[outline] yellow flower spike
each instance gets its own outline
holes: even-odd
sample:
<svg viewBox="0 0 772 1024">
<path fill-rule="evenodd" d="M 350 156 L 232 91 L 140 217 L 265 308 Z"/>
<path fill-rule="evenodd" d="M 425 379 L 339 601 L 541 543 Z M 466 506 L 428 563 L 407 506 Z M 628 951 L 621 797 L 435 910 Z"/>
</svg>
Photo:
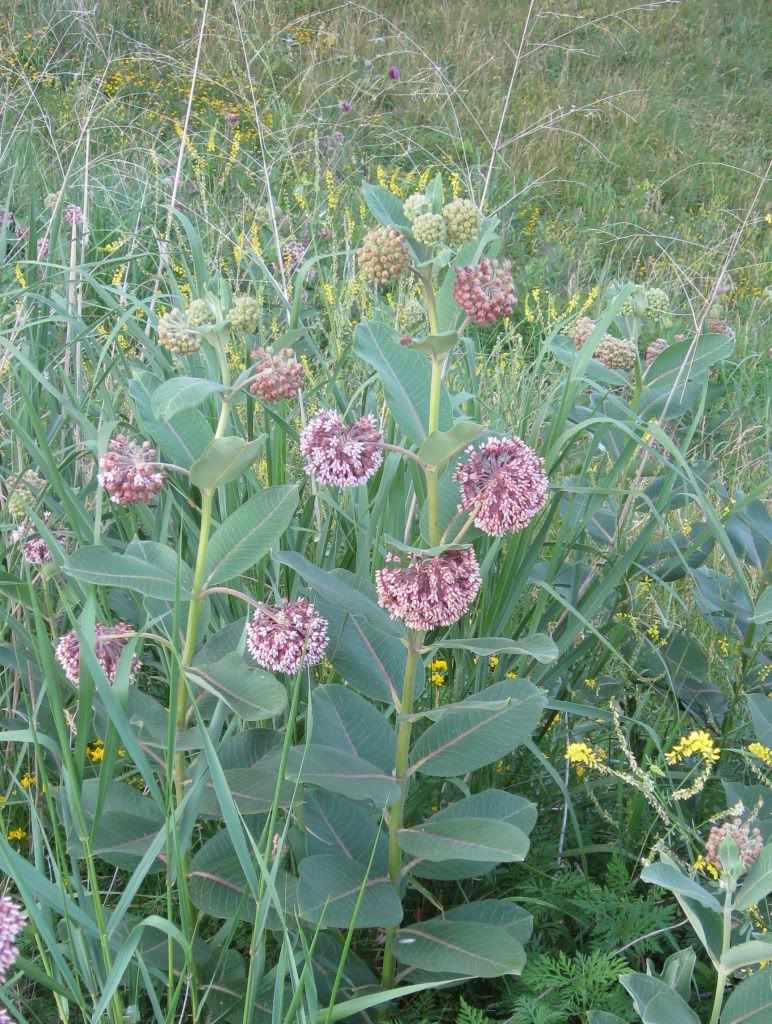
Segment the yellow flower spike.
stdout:
<svg viewBox="0 0 772 1024">
<path fill-rule="evenodd" d="M 18 284 L 21 288 L 27 288 L 27 282 L 24 274 L 19 263 L 16 263 L 14 269 L 14 275 L 16 280 Z"/>
<path fill-rule="evenodd" d="M 499 657 L 495 655 L 489 657 L 488 662 L 490 670 L 495 670 L 499 663 Z"/>
<path fill-rule="evenodd" d="M 693 864 L 694 869 L 709 875 L 714 880 L 718 880 L 719 876 L 719 872 L 714 865 L 706 860 L 704 856 L 700 855 Z"/>
<path fill-rule="evenodd" d="M 565 757 L 568 762 L 576 767 L 580 767 L 597 768 L 601 766 L 602 762 L 605 758 L 605 752 L 599 749 L 597 750 L 588 744 L 583 742 L 572 742 L 566 747 Z"/>
<path fill-rule="evenodd" d="M 664 755 L 666 763 L 670 765 L 675 765 L 688 758 L 696 755 L 700 757 L 707 763 L 711 765 L 717 763 L 720 758 L 720 750 L 706 731 L 702 730 L 694 730 L 687 736 L 681 737 L 673 747 Z"/>
<path fill-rule="evenodd" d="M 754 742 L 749 745 L 747 749 L 749 753 L 769 767 L 772 768 L 772 748 L 766 746 L 759 742 Z"/>
</svg>

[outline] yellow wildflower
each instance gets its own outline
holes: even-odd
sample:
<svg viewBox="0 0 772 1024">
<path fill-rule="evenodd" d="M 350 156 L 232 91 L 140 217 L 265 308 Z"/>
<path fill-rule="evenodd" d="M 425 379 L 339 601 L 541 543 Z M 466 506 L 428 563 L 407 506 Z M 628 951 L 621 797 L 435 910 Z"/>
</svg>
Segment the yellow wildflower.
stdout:
<svg viewBox="0 0 772 1024">
<path fill-rule="evenodd" d="M 25 829 L 19 827 L 13 829 L 8 832 L 7 836 L 9 840 L 14 841 L 21 842 L 27 837 L 27 833 Z"/>
<path fill-rule="evenodd" d="M 444 658 L 438 657 L 433 659 L 430 665 L 430 681 L 436 686 L 441 686 L 445 684 L 447 678 L 448 664 Z"/>
<path fill-rule="evenodd" d="M 749 753 L 754 757 L 760 760 L 769 767 L 772 767 L 772 748 L 766 746 L 759 742 L 752 742 L 747 748 Z"/>
<path fill-rule="evenodd" d="M 695 870 L 705 873 L 715 880 L 719 879 L 719 873 L 716 867 L 712 863 L 708 862 L 704 856 L 699 855 L 693 866 Z"/>
<path fill-rule="evenodd" d="M 567 745 L 565 756 L 567 761 L 572 765 L 593 768 L 598 768 L 605 757 L 605 752 L 599 749 L 597 750 L 588 744 L 581 742 L 573 742 Z"/>
<path fill-rule="evenodd" d="M 681 737 L 671 750 L 665 753 L 665 761 L 670 765 L 674 765 L 692 756 L 699 756 L 706 762 L 713 765 L 720 759 L 720 751 L 708 733 L 703 730 L 694 730 L 687 736 Z"/>
<path fill-rule="evenodd" d="M 25 276 L 23 272 L 19 263 L 16 263 L 14 270 L 15 278 L 17 282 L 21 288 L 26 288 L 27 284 Z"/>
<path fill-rule="evenodd" d="M 98 738 L 88 743 L 86 749 L 89 757 L 92 763 L 97 763 L 103 761 L 105 752 L 104 743 Z"/>
<path fill-rule="evenodd" d="M 37 777 L 29 773 L 27 773 L 20 781 L 21 786 L 26 790 L 29 790 L 35 786 L 37 782 Z"/>
</svg>

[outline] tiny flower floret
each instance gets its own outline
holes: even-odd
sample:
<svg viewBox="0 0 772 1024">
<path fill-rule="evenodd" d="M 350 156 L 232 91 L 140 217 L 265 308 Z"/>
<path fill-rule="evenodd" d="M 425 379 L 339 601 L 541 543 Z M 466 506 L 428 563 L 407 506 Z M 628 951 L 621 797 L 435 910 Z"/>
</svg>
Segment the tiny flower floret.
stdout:
<svg viewBox="0 0 772 1024">
<path fill-rule="evenodd" d="M 453 291 L 454 299 L 472 321 L 482 325 L 491 324 L 502 318 L 510 316 L 516 303 L 516 295 L 511 270 L 511 261 L 506 260 L 501 263 L 495 259 L 483 258 L 478 264 L 456 268 L 456 279 Z"/>
<path fill-rule="evenodd" d="M 307 471 L 315 476 L 321 483 L 341 487 L 352 487 L 364 483 L 374 475 L 381 465 L 383 457 L 383 437 L 376 427 L 375 418 L 367 414 L 348 426 L 335 410 L 323 410 L 312 419 L 301 433 L 300 446 Z"/>
<path fill-rule="evenodd" d="M 305 598 L 275 606 L 259 603 L 252 619 L 248 624 L 246 641 L 249 652 L 259 665 L 272 671 L 294 674 L 301 668 L 315 665 L 323 659 L 328 642 L 328 623 Z"/>
<path fill-rule="evenodd" d="M 474 515 L 474 524 L 493 537 L 523 529 L 544 506 L 547 500 L 548 480 L 543 468 L 544 460 L 518 437 L 507 438 L 490 438 L 477 450 L 472 444 L 466 451 L 468 459 L 457 468 L 453 478 L 459 483 L 462 499 L 458 509 Z"/>
<path fill-rule="evenodd" d="M 0 900 L 0 984 L 5 983 L 8 973 L 13 966 L 19 954 L 16 942 L 17 937 L 26 924 L 26 915 L 23 909 L 12 900 L 3 896 Z"/>
<path fill-rule="evenodd" d="M 119 661 L 128 640 L 136 631 L 126 623 L 119 622 L 114 624 L 96 623 L 94 629 L 94 651 L 96 658 L 109 681 L 114 682 Z M 80 641 L 75 631 L 71 631 L 60 639 L 56 648 L 56 657 L 70 682 L 78 686 L 80 670 Z M 141 665 L 138 655 L 133 655 L 129 671 L 129 680 L 133 682 Z"/>
<path fill-rule="evenodd" d="M 118 434 L 109 441 L 107 453 L 101 458 L 98 482 L 108 493 L 113 502 L 124 505 L 149 502 L 162 488 L 166 477 L 156 462 L 156 452 L 147 440 L 140 445 L 130 440 L 124 434 Z"/>
<path fill-rule="evenodd" d="M 376 573 L 376 583 L 379 603 L 393 619 L 400 619 L 413 629 L 422 630 L 451 625 L 463 616 L 478 593 L 481 583 L 480 571 L 473 548 L 450 549 L 439 555 L 424 557 L 416 553 L 409 554 L 404 565 L 397 555 L 388 555 L 387 565 Z"/>
</svg>

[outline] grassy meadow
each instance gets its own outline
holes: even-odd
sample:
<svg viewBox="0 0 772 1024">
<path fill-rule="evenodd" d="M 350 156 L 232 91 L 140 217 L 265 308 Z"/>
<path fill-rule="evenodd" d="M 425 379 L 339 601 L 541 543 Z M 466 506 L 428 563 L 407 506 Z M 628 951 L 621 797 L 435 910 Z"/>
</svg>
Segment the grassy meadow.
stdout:
<svg viewBox="0 0 772 1024">
<path fill-rule="evenodd" d="M 772 719 L 769 470 L 772 219 L 768 3 L 709 0 L 429 0 L 425 1 L 169 0 L 17 0 L 0 9 L 0 942 L 0 1024 L 328 1024 L 340 1020 L 410 1024 L 764 1024 L 772 1018 Z M 486 529 L 480 497 L 467 501 L 462 475 L 489 443 L 515 436 L 530 476 L 507 487 L 507 466 L 493 465 L 492 517 L 512 502 L 518 524 Z M 476 300 L 503 303 L 487 322 L 464 300 L 456 270 L 490 260 L 501 275 Z M 412 618 L 398 589 L 384 597 L 390 572 L 452 571 L 456 557 L 466 568 L 418 590 Z M 280 617 L 298 604 L 325 620 L 324 650 Z M 325 463 L 325 429 L 370 438 Z M 409 201 L 416 195 L 437 239 L 422 235 Z M 287 627 L 269 655 L 252 628 L 267 631 Z M 517 304 L 500 298 L 509 259 Z M 474 226 L 460 233 L 452 209 L 463 210 Z"/>
</svg>

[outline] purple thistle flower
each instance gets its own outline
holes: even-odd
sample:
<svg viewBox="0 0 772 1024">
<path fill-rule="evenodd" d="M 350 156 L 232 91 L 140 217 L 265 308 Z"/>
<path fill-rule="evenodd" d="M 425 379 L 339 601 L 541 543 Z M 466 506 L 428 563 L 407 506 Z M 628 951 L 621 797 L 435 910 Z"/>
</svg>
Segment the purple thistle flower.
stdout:
<svg viewBox="0 0 772 1024">
<path fill-rule="evenodd" d="M 233 111 L 229 111 L 224 114 L 224 118 L 226 122 L 229 126 L 233 126 L 238 125 L 240 117 L 238 112 Z"/>
<path fill-rule="evenodd" d="M 0 902 L 0 985 L 5 982 L 9 971 L 17 959 L 19 951 L 16 945 L 17 937 L 26 924 L 26 914 L 20 906 L 7 897 L 1 897 Z"/>
<path fill-rule="evenodd" d="M 511 315 L 517 300 L 511 272 L 511 261 L 506 260 L 501 263 L 495 259 L 482 258 L 478 264 L 456 268 L 456 280 L 453 290 L 454 299 L 472 321 L 482 325 L 491 324 L 500 319 Z"/>
<path fill-rule="evenodd" d="M 396 66 L 391 66 L 388 71 L 388 77 L 392 80 L 397 82 L 400 78 L 401 74 L 400 69 Z"/>
<path fill-rule="evenodd" d="M 290 348 L 283 348 L 277 351 L 266 348 L 256 350 L 251 354 L 256 363 L 251 371 L 255 378 L 250 387 L 251 393 L 265 402 L 271 402 L 294 398 L 305 383 L 305 371 L 303 365 L 296 360 L 294 350 Z"/>
<path fill-rule="evenodd" d="M 490 438 L 477 450 L 473 445 L 466 449 L 467 461 L 458 466 L 453 477 L 459 483 L 462 499 L 458 509 L 474 515 L 474 523 L 480 529 L 493 536 L 524 529 L 530 521 L 544 506 L 547 499 L 548 479 L 543 469 L 544 461 L 517 436 L 508 439 Z"/>
<path fill-rule="evenodd" d="M 345 99 L 340 102 L 340 109 L 344 112 L 348 112 L 352 110 L 352 105 L 351 100 Z"/>
<path fill-rule="evenodd" d="M 125 623 L 120 622 L 113 624 L 96 623 L 94 629 L 94 651 L 96 658 L 109 681 L 113 683 L 121 655 L 128 640 L 135 632 L 134 628 Z M 74 630 L 60 638 L 55 651 L 56 657 L 63 669 L 68 680 L 77 686 L 79 681 L 80 665 L 80 642 Z M 140 657 L 133 655 L 129 671 L 129 681 L 133 682 L 141 665 Z"/>
<path fill-rule="evenodd" d="M 438 626 L 451 625 L 463 616 L 474 599 L 481 585 L 480 571 L 473 548 L 447 550 L 438 556 L 422 557 L 417 554 L 407 555 L 407 565 L 402 565 L 398 556 L 388 555 L 389 565 L 375 573 L 379 604 L 389 613 L 391 618 L 403 620 L 408 627 L 418 630 L 428 630 Z"/>
<path fill-rule="evenodd" d="M 32 521 L 27 519 L 11 533 L 11 539 L 13 543 L 24 542 L 23 556 L 30 565 L 40 565 L 52 562 L 53 558 L 46 542 L 40 534 Z M 59 544 L 63 544 L 66 538 L 64 531 L 58 530 L 53 532 Z M 51 517 L 51 512 L 44 512 L 43 520 L 47 525 Z"/>
<path fill-rule="evenodd" d="M 123 505 L 148 502 L 162 489 L 165 478 L 164 473 L 157 467 L 155 450 L 147 440 L 140 445 L 128 439 L 122 434 L 118 434 L 110 440 L 107 453 L 100 459 L 100 471 L 98 475 L 98 482 L 108 493 L 113 502 Z"/>
<path fill-rule="evenodd" d="M 260 666 L 273 671 L 295 674 L 300 668 L 313 666 L 322 660 L 328 643 L 328 623 L 305 598 L 300 598 L 293 602 L 285 602 L 278 606 L 270 606 L 262 602 L 258 604 L 254 616 L 247 626 L 246 644 L 251 655 Z"/>
<path fill-rule="evenodd" d="M 323 410 L 312 419 L 301 433 L 300 446 L 307 472 L 314 475 L 321 483 L 341 487 L 353 487 L 364 483 L 378 471 L 383 459 L 383 437 L 376 427 L 373 415 L 364 416 L 347 426 L 338 413 L 332 410 Z"/>
</svg>

